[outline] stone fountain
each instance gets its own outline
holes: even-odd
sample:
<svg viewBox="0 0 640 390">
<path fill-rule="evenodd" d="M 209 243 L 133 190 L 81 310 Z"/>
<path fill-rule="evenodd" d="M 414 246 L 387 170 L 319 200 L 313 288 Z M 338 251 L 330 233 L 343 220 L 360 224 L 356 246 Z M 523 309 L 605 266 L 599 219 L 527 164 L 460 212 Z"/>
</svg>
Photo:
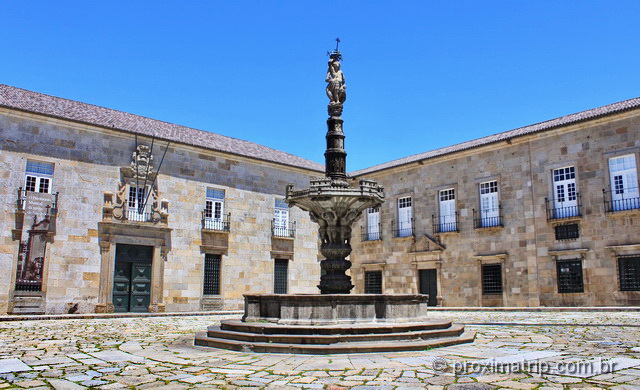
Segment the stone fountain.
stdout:
<svg viewBox="0 0 640 390">
<path fill-rule="evenodd" d="M 346 259 L 352 251 L 351 245 L 352 225 L 366 208 L 375 207 L 384 202 L 384 189 L 372 180 L 360 180 L 357 186 L 350 186 L 347 177 L 342 113 L 346 95 L 346 86 L 340 63 L 342 56 L 337 46 L 329 55 L 326 92 L 329 98 L 326 143 L 326 177 L 311 180 L 309 188 L 295 191 L 292 184 L 286 187 L 286 200 L 290 207 L 296 206 L 308 212 L 312 221 L 319 225 L 320 252 L 325 259 L 321 261 L 322 276 L 318 288 L 322 294 L 245 294 L 245 313 L 241 320 L 225 320 L 218 326 L 209 327 L 207 332 L 196 335 L 195 345 L 256 352 L 308 353 L 313 354 L 417 350 L 474 341 L 474 332 L 465 332 L 464 327 L 447 321 L 429 320 L 427 316 L 428 294 L 349 294 L 353 286 L 347 272 L 352 263 Z"/>
<path fill-rule="evenodd" d="M 328 108 L 329 117 L 327 125 L 325 161 L 326 178 L 312 180 L 308 189 L 295 191 L 292 185 L 287 186 L 285 201 L 291 206 L 296 206 L 308 212 L 312 221 L 319 225 L 319 236 L 321 243 L 320 252 L 326 259 L 321 262 L 323 273 L 319 287 L 322 294 L 348 294 L 353 287 L 350 278 L 346 273 L 352 264 L 346 258 L 351 252 L 350 242 L 352 231 L 351 226 L 366 208 L 375 207 L 384 202 L 384 190 L 373 180 L 360 180 L 358 187 L 351 187 L 347 181 L 346 168 L 346 154 L 344 142 L 343 121 L 341 117 L 346 96 L 345 78 L 340 68 L 341 54 L 337 48 L 330 55 L 326 79 L 328 83 L 326 91 L 330 101 Z"/>
</svg>

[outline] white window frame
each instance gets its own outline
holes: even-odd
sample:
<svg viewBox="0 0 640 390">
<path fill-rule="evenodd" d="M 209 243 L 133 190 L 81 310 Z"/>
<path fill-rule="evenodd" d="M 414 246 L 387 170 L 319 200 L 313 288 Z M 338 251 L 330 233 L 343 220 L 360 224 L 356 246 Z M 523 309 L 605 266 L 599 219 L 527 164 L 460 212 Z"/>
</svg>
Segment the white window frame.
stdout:
<svg viewBox="0 0 640 390">
<path fill-rule="evenodd" d="M 552 170 L 552 178 L 554 209 L 553 218 L 565 218 L 578 216 L 579 212 L 578 207 L 578 195 L 576 177 L 576 170 L 575 166 L 565 166 L 567 167 L 556 168 Z"/>
<path fill-rule="evenodd" d="M 25 175 L 25 191 L 44 193 L 52 193 L 52 189 L 54 169 L 54 164 L 50 163 L 32 160 L 27 160 L 27 165 Z"/>
<path fill-rule="evenodd" d="M 457 209 L 456 204 L 456 193 L 455 188 L 449 188 L 438 191 L 439 211 L 439 216 L 440 232 L 450 232 L 457 231 L 457 226 L 456 213 Z"/>
<path fill-rule="evenodd" d="M 143 222 L 147 221 L 148 219 L 146 215 L 150 207 L 148 200 L 149 192 L 151 187 L 149 185 L 145 187 L 144 185 L 137 186 L 132 183 L 128 185 L 127 200 L 127 219 L 132 221 Z M 144 210 L 140 207 L 144 205 Z"/>
<path fill-rule="evenodd" d="M 367 240 L 380 240 L 380 206 L 375 207 L 367 209 Z"/>
<path fill-rule="evenodd" d="M 640 208 L 640 196 L 638 186 L 638 177 L 636 160 L 634 154 L 628 154 L 609 158 L 608 162 L 610 179 L 612 207 L 612 211 L 619 211 Z"/>
<path fill-rule="evenodd" d="M 500 220 L 499 205 L 499 197 L 498 180 L 491 180 L 493 181 L 482 182 L 479 184 L 480 200 L 480 227 L 486 227 L 499 226 L 501 222 Z"/>
<path fill-rule="evenodd" d="M 224 230 L 224 212 L 225 194 L 224 190 L 209 188 L 208 187 L 206 196 L 205 205 L 204 218 L 205 228 L 213 230 Z"/>
<path fill-rule="evenodd" d="M 283 207 L 282 200 L 275 199 L 273 224 L 274 232 L 275 236 L 280 237 L 289 237 L 289 210 L 288 205 Z"/>
<path fill-rule="evenodd" d="M 411 195 L 406 197 L 398 198 L 397 203 L 398 224 L 397 229 L 397 237 L 408 237 L 413 235 L 412 212 L 412 199 Z"/>
</svg>

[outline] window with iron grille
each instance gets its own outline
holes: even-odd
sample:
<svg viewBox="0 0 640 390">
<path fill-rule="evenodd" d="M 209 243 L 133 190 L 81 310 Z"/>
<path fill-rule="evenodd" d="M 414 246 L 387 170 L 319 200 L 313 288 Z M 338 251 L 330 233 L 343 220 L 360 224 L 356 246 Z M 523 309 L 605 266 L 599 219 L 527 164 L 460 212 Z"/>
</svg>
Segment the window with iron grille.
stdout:
<svg viewBox="0 0 640 390">
<path fill-rule="evenodd" d="M 640 291 L 640 255 L 635 255 L 631 256 L 619 256 L 618 260 L 619 275 L 620 291 Z"/>
<path fill-rule="evenodd" d="M 221 256 L 219 255 L 206 254 L 205 257 L 204 272 L 203 295 L 220 295 L 220 276 L 221 260 Z"/>
<path fill-rule="evenodd" d="M 555 240 L 566 240 L 575 239 L 579 238 L 579 224 L 564 224 L 555 226 Z"/>
<path fill-rule="evenodd" d="M 287 294 L 287 289 L 288 281 L 287 283 L 288 275 L 288 259 L 275 259 L 274 266 L 274 294 Z"/>
<path fill-rule="evenodd" d="M 502 294 L 503 291 L 502 286 L 502 264 L 486 264 L 482 266 L 482 287 L 484 295 L 489 295 Z"/>
<path fill-rule="evenodd" d="M 365 294 L 382 294 L 382 271 L 365 271 Z"/>
<path fill-rule="evenodd" d="M 45 193 L 51 193 L 51 188 L 54 170 L 54 164 L 50 163 L 28 160 L 26 165 L 25 186 L 26 191 Z"/>
<path fill-rule="evenodd" d="M 579 258 L 572 260 L 561 260 L 557 261 L 557 269 L 558 291 L 560 293 L 580 293 L 584 292 L 582 262 Z"/>
</svg>

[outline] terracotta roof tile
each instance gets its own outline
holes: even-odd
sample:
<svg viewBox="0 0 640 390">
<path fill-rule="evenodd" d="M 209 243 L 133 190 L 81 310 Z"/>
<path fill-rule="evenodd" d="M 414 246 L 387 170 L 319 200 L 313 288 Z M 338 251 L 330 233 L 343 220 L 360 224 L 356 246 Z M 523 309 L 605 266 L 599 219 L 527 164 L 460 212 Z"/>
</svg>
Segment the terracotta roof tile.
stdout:
<svg viewBox="0 0 640 390">
<path fill-rule="evenodd" d="M 374 172 L 440 156 L 476 147 L 506 140 L 517 137 L 572 124 L 633 109 L 640 108 L 640 97 L 631 99 L 561 117 L 531 125 L 457 144 L 406 157 L 349 173 L 351 177 L 365 175 Z"/>
<path fill-rule="evenodd" d="M 324 165 L 290 154 L 251 142 L 157 120 L 124 112 L 80 102 L 43 94 L 6 85 L 0 83 L 0 106 L 44 115 L 128 132 L 170 141 L 243 156 L 316 171 L 324 173 Z"/>
<path fill-rule="evenodd" d="M 293 155 L 251 142 L 191 128 L 119 111 L 30 91 L 0 84 L 0 106 L 114 129 L 219 151 L 311 170 L 324 173 L 324 165 Z M 349 173 L 349 176 L 360 176 L 374 172 L 395 167 L 513 138 L 622 112 L 640 107 L 640 97 L 623 101 L 500 133 L 410 156 Z"/>
</svg>

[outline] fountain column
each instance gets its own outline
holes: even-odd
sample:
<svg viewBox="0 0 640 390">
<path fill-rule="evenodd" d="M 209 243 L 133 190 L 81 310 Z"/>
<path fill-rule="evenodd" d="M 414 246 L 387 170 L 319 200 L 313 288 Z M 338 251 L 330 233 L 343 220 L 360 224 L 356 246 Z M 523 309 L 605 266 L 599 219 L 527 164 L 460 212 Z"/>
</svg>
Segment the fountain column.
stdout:
<svg viewBox="0 0 640 390">
<path fill-rule="evenodd" d="M 343 119 L 341 117 L 346 96 L 346 85 L 340 62 L 342 56 L 337 46 L 329 55 L 328 69 L 325 81 L 327 82 L 326 92 L 329 99 L 326 141 L 325 162 L 326 177 L 312 180 L 308 189 L 300 191 L 294 191 L 291 185 L 287 187 L 287 196 L 285 200 L 290 206 L 295 205 L 309 212 L 312 221 L 319 225 L 320 253 L 326 258 L 321 263 L 322 275 L 318 287 L 322 294 L 349 294 L 353 286 L 346 272 L 351 266 L 351 262 L 345 259 L 352 251 L 350 243 L 352 231 L 351 225 L 361 214 L 364 209 L 377 206 L 384 201 L 384 190 L 374 181 L 361 179 L 358 186 L 350 187 L 346 176 L 346 151 L 344 145 Z"/>
</svg>

